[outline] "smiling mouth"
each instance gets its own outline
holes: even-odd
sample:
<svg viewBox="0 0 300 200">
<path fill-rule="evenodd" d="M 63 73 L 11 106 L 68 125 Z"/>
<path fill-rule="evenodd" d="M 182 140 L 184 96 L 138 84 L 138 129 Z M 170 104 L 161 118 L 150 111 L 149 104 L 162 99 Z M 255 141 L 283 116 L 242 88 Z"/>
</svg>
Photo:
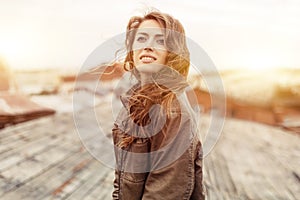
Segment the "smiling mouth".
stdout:
<svg viewBox="0 0 300 200">
<path fill-rule="evenodd" d="M 155 61 L 157 59 L 151 56 L 142 56 L 141 55 L 140 60 L 145 63 L 150 63 Z"/>
</svg>

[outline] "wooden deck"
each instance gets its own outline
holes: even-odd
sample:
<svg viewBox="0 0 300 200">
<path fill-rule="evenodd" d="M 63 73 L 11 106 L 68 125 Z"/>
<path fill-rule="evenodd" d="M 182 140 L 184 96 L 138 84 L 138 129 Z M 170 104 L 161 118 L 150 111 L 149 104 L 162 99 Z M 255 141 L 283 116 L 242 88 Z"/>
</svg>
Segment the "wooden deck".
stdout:
<svg viewBox="0 0 300 200">
<path fill-rule="evenodd" d="M 93 158 L 82 145 L 74 126 L 73 115 L 59 113 L 53 116 L 42 118 L 0 130 L 0 199 L 10 200 L 27 199 L 73 199 L 77 200 L 111 199 L 112 183 L 114 177 L 113 170 Z M 204 177 L 207 190 L 207 199 L 218 200 L 223 199 L 234 200 L 232 199 L 275 200 L 300 199 L 300 139 L 298 135 L 272 127 L 250 122 L 228 119 L 225 124 L 223 134 L 214 149 L 205 159 Z M 105 105 L 100 105 L 97 109 L 97 114 L 106 117 Z M 109 134 L 109 125 L 105 131 Z M 92 116 L 86 116 L 82 115 L 87 118 Z"/>
</svg>

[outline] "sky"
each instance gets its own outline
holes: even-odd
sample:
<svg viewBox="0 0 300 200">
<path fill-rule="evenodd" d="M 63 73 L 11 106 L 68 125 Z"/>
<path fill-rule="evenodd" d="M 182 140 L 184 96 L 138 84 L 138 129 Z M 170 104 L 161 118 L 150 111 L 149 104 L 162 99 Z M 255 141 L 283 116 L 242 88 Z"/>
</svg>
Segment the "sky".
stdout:
<svg viewBox="0 0 300 200">
<path fill-rule="evenodd" d="M 214 63 L 218 69 L 244 68 L 249 69 L 266 69 L 282 67 L 289 68 L 300 68 L 300 0 L 196 0 L 135 0 L 111 0 L 107 1 L 93 0 L 0 0 L 0 55 L 12 69 L 36 69 L 57 68 L 63 70 L 76 70 L 82 67 L 89 55 L 106 41 L 119 34 L 124 33 L 129 18 L 134 15 L 141 14 L 150 7 L 154 7 L 175 17 L 182 23 L 185 28 L 187 36 L 201 46 Z"/>
</svg>

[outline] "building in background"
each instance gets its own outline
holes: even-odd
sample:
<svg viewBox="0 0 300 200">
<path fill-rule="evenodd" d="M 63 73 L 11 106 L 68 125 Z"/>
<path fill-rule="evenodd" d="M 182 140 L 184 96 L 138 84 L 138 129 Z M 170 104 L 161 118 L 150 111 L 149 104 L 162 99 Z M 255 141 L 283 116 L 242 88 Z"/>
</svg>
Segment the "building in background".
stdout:
<svg viewBox="0 0 300 200">
<path fill-rule="evenodd" d="M 31 101 L 30 97 L 21 93 L 18 91 L 16 82 L 13 75 L 4 59 L 0 59 L 0 128 L 3 128 L 7 126 L 34 119 L 44 116 L 54 114 L 55 110 L 48 108 L 42 106 Z"/>
<path fill-rule="evenodd" d="M 17 86 L 13 75 L 9 68 L 7 63 L 6 63 L 5 59 L 0 57 L 0 92 L 16 92 L 17 90 Z"/>
</svg>

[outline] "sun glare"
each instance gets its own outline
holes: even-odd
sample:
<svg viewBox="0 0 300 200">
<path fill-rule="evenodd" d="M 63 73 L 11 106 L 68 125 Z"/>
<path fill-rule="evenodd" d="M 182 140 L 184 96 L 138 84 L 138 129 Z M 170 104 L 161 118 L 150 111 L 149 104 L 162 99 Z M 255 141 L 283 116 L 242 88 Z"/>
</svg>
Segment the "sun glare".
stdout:
<svg viewBox="0 0 300 200">
<path fill-rule="evenodd" d="M 2 40 L 4 41 L 0 41 L 0 54 L 5 57 L 5 58 L 9 60 L 16 59 L 20 56 L 19 55 L 22 51 L 22 45 L 16 41 L 12 40 Z M 3 37 L 2 39 L 4 39 Z"/>
<path fill-rule="evenodd" d="M 241 55 L 240 55 L 237 63 L 239 63 L 241 67 L 246 69 L 249 70 L 257 71 L 264 70 L 269 70 L 278 68 L 282 68 L 293 67 L 291 66 L 287 66 L 289 65 L 288 60 L 288 56 L 281 54 L 277 55 L 274 53 L 257 53 L 249 54 L 245 53 Z"/>
<path fill-rule="evenodd" d="M 22 67 L 23 63 L 29 62 L 34 52 L 34 46 L 36 42 L 36 38 L 33 38 L 35 34 L 31 34 L 23 32 L 19 32 L 22 34 L 16 34 L 15 32 L 7 33 L 9 32 L 0 33 L 1 37 L 0 38 L 0 56 L 4 58 L 7 62 L 9 66 L 15 69 Z"/>
</svg>

